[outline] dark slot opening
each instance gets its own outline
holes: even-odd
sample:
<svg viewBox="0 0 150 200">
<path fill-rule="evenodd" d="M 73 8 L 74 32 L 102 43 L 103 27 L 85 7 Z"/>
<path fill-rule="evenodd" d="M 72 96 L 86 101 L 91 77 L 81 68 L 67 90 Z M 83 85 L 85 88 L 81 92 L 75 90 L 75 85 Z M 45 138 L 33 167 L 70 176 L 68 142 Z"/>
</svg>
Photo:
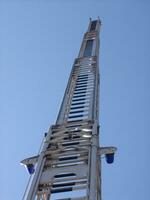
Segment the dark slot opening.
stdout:
<svg viewBox="0 0 150 200">
<path fill-rule="evenodd" d="M 80 81 L 77 80 L 76 85 L 85 84 L 89 83 L 88 82 L 88 80 L 84 80 Z"/>
<path fill-rule="evenodd" d="M 74 95 L 81 94 L 85 94 L 86 92 L 87 91 L 82 91 L 80 92 L 74 92 Z"/>
<path fill-rule="evenodd" d="M 51 193 L 56 193 L 65 192 L 72 191 L 73 188 L 71 187 L 67 188 L 57 189 L 53 189 L 52 188 Z"/>
<path fill-rule="evenodd" d="M 87 95 L 83 94 L 85 95 L 74 95 L 73 98 L 85 97 Z"/>
<path fill-rule="evenodd" d="M 77 105 L 81 105 L 86 103 L 84 102 L 80 102 L 78 103 L 72 103 L 71 106 Z"/>
<path fill-rule="evenodd" d="M 71 198 L 64 198 L 62 199 L 56 199 L 59 200 L 71 200 Z"/>
<path fill-rule="evenodd" d="M 80 136 L 73 136 L 73 139 L 76 139 L 82 137 Z"/>
<path fill-rule="evenodd" d="M 69 177 L 76 176 L 76 174 L 74 173 L 65 173 L 63 174 L 58 174 L 54 176 L 54 178 L 58 178 Z"/>
<path fill-rule="evenodd" d="M 87 78 L 81 79 L 79 78 L 76 80 L 77 84 L 86 83 L 88 82 L 88 76 Z"/>
<path fill-rule="evenodd" d="M 76 111 L 71 111 L 69 114 L 82 113 L 85 111 L 83 110 L 80 110 Z"/>
<path fill-rule="evenodd" d="M 81 101 L 85 101 L 87 99 L 85 98 L 80 98 L 78 99 L 73 99 L 72 102 Z"/>
<path fill-rule="evenodd" d="M 86 91 L 87 87 L 85 88 L 76 88 L 75 91 Z"/>
<path fill-rule="evenodd" d="M 85 107 L 83 106 L 80 106 L 76 107 L 71 107 L 71 110 L 82 109 Z"/>
<path fill-rule="evenodd" d="M 77 156 L 68 156 L 70 157 L 65 157 L 59 158 L 59 161 L 63 161 L 68 160 L 77 159 L 79 157 Z"/>
<path fill-rule="evenodd" d="M 77 89 L 78 88 L 86 88 L 87 87 L 87 83 L 86 85 L 80 85 L 78 86 L 77 84 L 75 88 Z"/>
<path fill-rule="evenodd" d="M 81 83 L 76 83 L 76 87 L 82 86 L 86 86 L 88 82 L 79 82 Z"/>
<path fill-rule="evenodd" d="M 92 77 L 93 79 L 92 74 L 87 73 L 88 75 L 88 77 L 79 78 L 78 77 L 77 82 L 83 81 L 87 81 L 92 79 Z"/>
<path fill-rule="evenodd" d="M 63 138 L 63 140 L 68 140 L 69 138 L 70 137 L 67 137 Z"/>
<path fill-rule="evenodd" d="M 76 115 L 74 116 L 69 116 L 69 119 L 73 118 L 77 118 L 85 116 L 83 115 Z"/>
<path fill-rule="evenodd" d="M 70 142 L 72 143 L 67 143 L 61 145 L 63 146 L 67 146 L 78 145 L 80 143 L 78 142 Z"/>
<path fill-rule="evenodd" d="M 83 77 L 88 77 L 87 73 L 86 75 L 79 75 L 77 76 L 82 78 Z"/>
<path fill-rule="evenodd" d="M 53 188 L 61 187 L 70 186 L 74 186 L 75 184 L 75 182 L 72 182 L 68 183 L 63 183 L 57 184 L 53 184 Z"/>
</svg>

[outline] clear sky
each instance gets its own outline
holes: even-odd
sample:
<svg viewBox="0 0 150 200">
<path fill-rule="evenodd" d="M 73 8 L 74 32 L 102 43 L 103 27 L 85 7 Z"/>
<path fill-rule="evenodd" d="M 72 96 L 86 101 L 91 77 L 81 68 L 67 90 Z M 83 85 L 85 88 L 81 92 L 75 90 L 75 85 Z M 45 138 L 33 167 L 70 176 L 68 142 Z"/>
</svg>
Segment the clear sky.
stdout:
<svg viewBox="0 0 150 200">
<path fill-rule="evenodd" d="M 74 59 L 78 54 L 84 32 L 86 31 L 89 21 L 89 17 L 95 18 L 100 17 L 102 21 L 100 53 L 101 88 L 100 89 L 100 113 L 101 135 L 100 142 L 102 146 L 106 146 L 113 145 L 118 147 L 114 165 L 108 165 L 103 160 L 102 169 L 102 180 L 103 200 L 149 200 L 149 194 L 150 176 L 149 172 L 150 166 L 150 158 L 149 154 L 150 140 L 150 88 L 149 90 L 150 81 L 150 1 L 146 0 L 45 0 L 0 0 L 0 135 L 0 150 L 1 154 L 0 175 L 0 199 L 7 200 L 21 200 L 29 177 L 27 171 L 19 164 L 20 160 L 37 154 L 43 135 L 48 129 L 50 125 L 55 123 L 58 112 L 66 85 Z"/>
</svg>

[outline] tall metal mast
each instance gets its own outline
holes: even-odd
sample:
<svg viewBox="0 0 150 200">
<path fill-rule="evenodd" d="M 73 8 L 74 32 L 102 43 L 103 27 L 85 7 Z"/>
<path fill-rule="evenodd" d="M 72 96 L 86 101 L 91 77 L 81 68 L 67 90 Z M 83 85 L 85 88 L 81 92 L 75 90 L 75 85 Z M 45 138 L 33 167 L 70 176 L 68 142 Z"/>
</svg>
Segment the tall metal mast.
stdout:
<svg viewBox="0 0 150 200">
<path fill-rule="evenodd" d="M 113 161 L 114 152 L 117 151 L 115 147 L 100 147 L 99 144 L 99 34 L 101 23 L 99 19 L 92 21 L 91 19 L 89 24 L 88 29 L 84 36 L 78 56 L 74 62 L 61 107 L 56 122 L 56 124 L 51 126 L 48 132 L 45 136 L 43 147 L 39 155 L 24 160 L 20 162 L 26 166 L 30 174 L 33 174 L 24 197 L 25 200 L 101 200 L 101 160 L 100 158 L 101 154 L 105 154 L 107 163 L 112 163 Z"/>
</svg>

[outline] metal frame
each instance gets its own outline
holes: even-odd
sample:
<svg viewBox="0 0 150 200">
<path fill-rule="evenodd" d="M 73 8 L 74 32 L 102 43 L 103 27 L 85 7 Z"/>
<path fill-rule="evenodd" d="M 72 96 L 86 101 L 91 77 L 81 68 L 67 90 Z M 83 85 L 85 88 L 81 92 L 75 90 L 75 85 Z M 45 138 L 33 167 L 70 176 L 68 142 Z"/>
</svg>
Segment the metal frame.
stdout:
<svg viewBox="0 0 150 200">
<path fill-rule="evenodd" d="M 99 32 L 101 23 L 99 19 L 94 22 L 96 23 L 95 30 L 90 31 L 93 20 L 90 20 L 88 30 L 85 34 L 82 43 L 78 57 L 74 62 L 71 73 L 57 120 L 55 125 L 51 126 L 49 131 L 46 135 L 42 150 L 39 155 L 23 160 L 21 163 L 27 166 L 35 166 L 35 173 L 31 176 L 33 176 L 31 183 L 29 185 L 27 192 L 24 196 L 24 200 L 52 200 L 54 194 L 59 194 L 60 198 L 54 200 L 101 200 L 101 161 L 99 158 L 101 154 L 106 154 L 113 153 L 117 150 L 113 147 L 104 148 L 104 147 L 100 148 L 99 143 L 99 67 Z M 86 46 L 86 42 L 92 39 L 93 41 L 92 52 L 90 56 L 86 57 L 83 57 Z M 82 190 L 86 191 L 83 196 L 79 192 L 77 197 L 70 196 L 63 199 L 62 194 L 71 192 L 72 191 L 80 191 Z"/>
</svg>

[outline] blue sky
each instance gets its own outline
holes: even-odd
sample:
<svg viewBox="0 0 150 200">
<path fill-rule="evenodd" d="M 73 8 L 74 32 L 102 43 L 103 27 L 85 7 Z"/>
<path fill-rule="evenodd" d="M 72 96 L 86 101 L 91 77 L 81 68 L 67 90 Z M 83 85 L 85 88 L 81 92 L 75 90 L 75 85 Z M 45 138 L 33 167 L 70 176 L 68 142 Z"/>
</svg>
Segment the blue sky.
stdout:
<svg viewBox="0 0 150 200">
<path fill-rule="evenodd" d="M 100 142 L 102 146 L 106 146 L 113 145 L 118 147 L 114 165 L 107 165 L 103 160 L 102 171 L 102 194 L 103 200 L 114 200 L 118 199 L 127 200 L 140 199 L 148 200 L 149 196 L 150 174 L 149 176 L 150 162 L 149 152 L 150 140 L 150 104 L 149 78 L 150 70 L 150 37 L 150 2 L 147 0 L 106 0 L 78 0 L 74 1 L 64 0 L 19 0 L 0 0 L 0 98 L 0 131 L 1 135 L 0 144 L 1 159 L 0 172 L 0 198 L 6 200 L 12 199 L 17 200 L 21 199 L 29 177 L 26 171 L 19 163 L 24 158 L 37 154 L 43 135 L 48 129 L 50 125 L 55 123 L 65 88 L 74 59 L 78 54 L 82 39 L 84 33 L 87 29 L 89 17 L 95 18 L 100 17 L 102 21 L 100 53 L 101 89 L 100 90 L 100 115 L 101 135 Z"/>
</svg>

